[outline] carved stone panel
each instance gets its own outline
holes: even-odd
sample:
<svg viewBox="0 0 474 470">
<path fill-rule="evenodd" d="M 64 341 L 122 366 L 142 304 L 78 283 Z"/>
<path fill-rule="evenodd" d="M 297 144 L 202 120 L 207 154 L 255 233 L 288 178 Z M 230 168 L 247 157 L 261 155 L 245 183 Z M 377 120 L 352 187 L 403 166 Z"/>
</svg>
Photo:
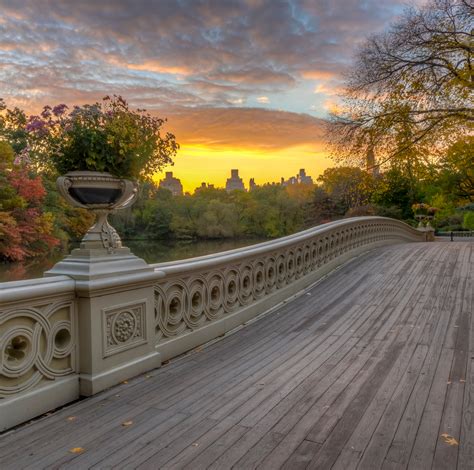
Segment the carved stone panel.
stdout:
<svg viewBox="0 0 474 470">
<path fill-rule="evenodd" d="M 102 311 L 103 321 L 103 356 L 106 357 L 135 347 L 142 344 L 146 343 L 146 299 L 141 301 L 125 304 L 103 309 Z"/>
<path fill-rule="evenodd" d="M 0 310 L 0 399 L 32 389 L 42 382 L 49 381 L 75 373 L 76 367 L 76 337 L 74 303 L 70 301 L 58 301 L 58 302 L 34 304 L 30 306 L 14 307 L 4 310 Z"/>
<path fill-rule="evenodd" d="M 255 250 L 251 247 L 243 253 L 241 260 L 233 260 L 231 265 L 223 265 L 222 261 L 217 261 L 215 267 L 211 266 L 200 272 L 192 272 L 192 263 L 189 274 L 184 270 L 180 278 L 170 277 L 159 281 L 155 286 L 155 329 L 157 342 L 163 342 L 199 328 L 224 316 L 244 308 L 308 275 L 330 262 L 354 250 L 392 238 L 396 241 L 421 240 L 420 234 L 404 223 L 384 218 L 362 218 L 357 220 L 351 218 L 343 225 L 339 222 L 320 228 L 316 227 L 313 234 L 308 233 L 305 240 L 295 242 L 292 237 L 288 237 L 288 244 L 273 251 L 273 245 L 268 243 L 268 251 L 263 253 L 261 249 Z"/>
</svg>

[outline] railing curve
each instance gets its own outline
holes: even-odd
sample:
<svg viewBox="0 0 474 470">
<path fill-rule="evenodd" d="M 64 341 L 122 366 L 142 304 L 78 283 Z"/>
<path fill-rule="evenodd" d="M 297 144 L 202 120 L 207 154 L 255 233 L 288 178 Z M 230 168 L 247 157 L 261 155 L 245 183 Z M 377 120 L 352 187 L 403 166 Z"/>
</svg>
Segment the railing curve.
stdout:
<svg viewBox="0 0 474 470">
<path fill-rule="evenodd" d="M 157 344 L 164 357 L 172 356 L 203 342 L 203 338 L 210 339 L 217 334 L 221 334 L 278 303 L 312 283 L 331 269 L 362 252 L 381 245 L 400 242 L 423 241 L 425 234 L 398 220 L 380 217 L 356 217 L 328 223 L 289 236 L 252 246 L 186 260 L 150 265 L 157 271 L 162 271 L 165 275 L 155 286 L 155 327 Z M 192 340 L 192 334 L 207 329 L 213 330 L 208 334 L 195 335 L 197 340 Z M 186 338 L 179 343 L 180 338 Z"/>
</svg>

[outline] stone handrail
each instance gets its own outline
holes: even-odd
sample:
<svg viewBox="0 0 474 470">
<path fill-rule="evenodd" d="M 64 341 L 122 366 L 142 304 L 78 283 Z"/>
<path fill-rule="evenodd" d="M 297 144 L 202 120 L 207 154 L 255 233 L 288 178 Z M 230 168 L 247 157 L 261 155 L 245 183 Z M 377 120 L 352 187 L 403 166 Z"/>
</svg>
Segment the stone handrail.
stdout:
<svg viewBox="0 0 474 470">
<path fill-rule="evenodd" d="M 329 223 L 283 238 L 243 248 L 181 261 L 149 265 L 123 248 L 117 253 L 80 250 L 61 261 L 42 279 L 0 283 L 0 431 L 83 396 L 92 395 L 126 379 L 160 366 L 162 362 L 216 338 L 254 318 L 302 291 L 340 264 L 375 247 L 391 243 L 426 240 L 427 234 L 396 220 L 378 217 L 359 217 Z"/>
<path fill-rule="evenodd" d="M 425 234 L 400 221 L 379 217 L 358 217 L 329 223 L 286 237 L 248 247 L 186 260 L 151 265 L 165 276 L 155 284 L 155 323 L 157 347 L 163 359 L 167 359 L 225 333 L 300 291 L 338 265 L 360 253 L 384 244 L 408 241 L 424 241 Z"/>
<path fill-rule="evenodd" d="M 77 372 L 77 324 L 75 300 L 74 281 L 64 275 L 52 278 L 0 283 L 0 403 L 1 429 L 17 423 L 79 397 L 79 382 Z M 27 395 L 35 398 L 27 408 L 21 400 L 14 398 Z"/>
</svg>

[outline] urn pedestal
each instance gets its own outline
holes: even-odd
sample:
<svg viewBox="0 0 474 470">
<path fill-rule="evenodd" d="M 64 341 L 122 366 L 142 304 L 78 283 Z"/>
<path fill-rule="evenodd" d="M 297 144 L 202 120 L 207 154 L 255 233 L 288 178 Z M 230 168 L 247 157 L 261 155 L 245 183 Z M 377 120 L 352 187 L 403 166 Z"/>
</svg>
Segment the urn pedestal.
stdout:
<svg viewBox="0 0 474 470">
<path fill-rule="evenodd" d="M 79 248 L 72 251 L 70 255 L 55 265 L 45 276 L 65 275 L 74 280 L 78 321 L 79 367 L 80 394 L 87 396 L 92 395 L 133 376 L 160 366 L 162 356 L 155 350 L 154 333 L 154 285 L 163 274 L 156 271 L 122 245 L 119 235 L 106 219 L 112 211 L 130 206 L 137 197 L 137 183 L 113 177 L 107 173 L 83 172 L 71 172 L 57 179 L 57 183 L 60 193 L 73 206 L 87 209 L 96 213 L 96 221 L 83 238 Z"/>
</svg>

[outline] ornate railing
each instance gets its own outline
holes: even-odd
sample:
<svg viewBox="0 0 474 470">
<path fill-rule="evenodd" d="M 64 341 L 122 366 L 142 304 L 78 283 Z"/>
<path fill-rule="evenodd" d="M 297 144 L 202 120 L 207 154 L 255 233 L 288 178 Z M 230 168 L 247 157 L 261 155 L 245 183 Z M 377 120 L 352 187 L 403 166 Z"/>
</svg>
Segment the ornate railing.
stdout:
<svg viewBox="0 0 474 470">
<path fill-rule="evenodd" d="M 159 366 L 161 362 L 218 337 L 275 306 L 306 288 L 332 269 L 359 254 L 381 245 L 406 241 L 423 241 L 428 235 L 396 220 L 376 217 L 363 217 L 337 221 L 286 237 L 253 246 L 187 260 L 153 265 L 148 265 L 124 249 L 118 254 L 101 253 L 96 256 L 70 256 L 48 273 L 52 277 L 0 284 L 0 431 L 84 395 L 91 395 L 131 377 Z M 58 266 L 70 274 L 57 276 Z"/>
<path fill-rule="evenodd" d="M 399 221 L 378 217 L 365 217 L 343 220 L 322 225 L 290 236 L 248 247 L 189 260 L 154 265 L 155 269 L 163 272 L 166 276 L 155 285 L 156 340 L 165 357 L 194 346 L 205 337 L 209 339 L 212 335 L 199 335 L 198 342 L 189 339 L 183 342 L 182 347 L 177 346 L 167 350 L 166 343 L 186 336 L 201 329 L 254 307 L 249 316 L 255 315 L 284 299 L 278 292 L 282 291 L 287 296 L 301 289 L 338 264 L 359 253 L 383 244 L 405 241 L 424 241 L 424 234 Z M 238 325 L 239 320 L 227 322 L 231 327 Z M 218 331 L 224 334 L 230 327 L 224 327 Z M 261 303 L 263 308 L 254 308 Z M 267 300 L 274 296 L 274 302 Z"/>
<path fill-rule="evenodd" d="M 79 396 L 77 373 L 77 333 L 75 304 L 74 281 L 65 277 L 51 278 L 0 284 L 0 413 L 4 419 L 9 420 L 8 415 L 12 415 L 11 423 L 18 421 L 13 415 L 21 414 L 25 411 L 7 399 L 21 395 L 34 394 L 44 389 L 45 396 L 37 396 L 35 412 L 40 413 L 49 409 L 56 403 L 55 397 L 60 397 L 58 404 L 63 404 L 63 389 L 58 394 L 51 386 L 63 387 L 64 383 L 62 379 L 75 381 L 75 385 L 68 387 L 68 400 L 73 400 Z"/>
</svg>

